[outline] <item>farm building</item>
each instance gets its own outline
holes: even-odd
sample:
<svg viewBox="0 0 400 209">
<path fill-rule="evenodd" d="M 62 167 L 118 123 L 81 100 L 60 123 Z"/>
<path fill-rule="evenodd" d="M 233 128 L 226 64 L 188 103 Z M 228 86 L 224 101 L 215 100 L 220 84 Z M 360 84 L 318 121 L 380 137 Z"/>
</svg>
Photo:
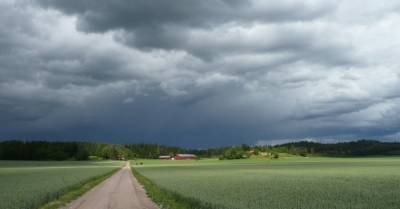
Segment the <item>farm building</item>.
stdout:
<svg viewBox="0 0 400 209">
<path fill-rule="evenodd" d="M 164 156 L 159 156 L 159 159 L 164 160 L 171 160 L 172 157 L 169 155 L 162 155 Z"/>
<path fill-rule="evenodd" d="M 173 158 L 176 160 L 196 160 L 197 158 L 197 156 L 193 154 L 175 154 L 177 155 Z"/>
<path fill-rule="evenodd" d="M 163 155 L 159 156 L 159 159 L 162 160 L 194 160 L 198 159 L 196 155 L 192 154 L 176 154 L 174 157 L 169 155 Z"/>
</svg>

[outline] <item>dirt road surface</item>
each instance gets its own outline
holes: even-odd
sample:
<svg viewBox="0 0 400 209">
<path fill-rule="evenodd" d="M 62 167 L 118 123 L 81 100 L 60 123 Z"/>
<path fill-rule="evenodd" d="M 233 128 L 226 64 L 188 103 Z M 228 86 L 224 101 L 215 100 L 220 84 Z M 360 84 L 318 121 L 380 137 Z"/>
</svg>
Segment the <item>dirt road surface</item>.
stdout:
<svg viewBox="0 0 400 209">
<path fill-rule="evenodd" d="M 129 162 L 127 165 L 108 179 L 95 187 L 84 195 L 61 209 L 160 209 L 157 205 L 148 198 L 143 188 L 133 176 L 130 167 Z"/>
</svg>

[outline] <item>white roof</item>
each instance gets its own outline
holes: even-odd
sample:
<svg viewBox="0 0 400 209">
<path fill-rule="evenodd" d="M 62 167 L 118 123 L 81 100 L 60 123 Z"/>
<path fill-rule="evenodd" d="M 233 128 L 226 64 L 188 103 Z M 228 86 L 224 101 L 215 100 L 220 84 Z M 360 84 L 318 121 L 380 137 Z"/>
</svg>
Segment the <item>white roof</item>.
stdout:
<svg viewBox="0 0 400 209">
<path fill-rule="evenodd" d="M 177 154 L 177 156 L 182 157 L 196 157 L 196 155 L 192 154 Z"/>
</svg>

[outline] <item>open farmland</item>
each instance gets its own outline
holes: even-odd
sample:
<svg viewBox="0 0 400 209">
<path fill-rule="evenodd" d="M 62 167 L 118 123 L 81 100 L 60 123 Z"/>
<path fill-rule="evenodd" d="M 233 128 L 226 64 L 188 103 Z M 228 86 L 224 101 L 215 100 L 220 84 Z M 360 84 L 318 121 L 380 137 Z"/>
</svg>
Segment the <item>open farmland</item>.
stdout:
<svg viewBox="0 0 400 209">
<path fill-rule="evenodd" d="M 10 161 L 0 161 L 0 186 L 1 190 L 0 195 L 0 209 L 29 209 L 36 208 L 46 202 L 55 198 L 72 187 L 80 184 L 96 176 L 102 175 L 112 171 L 122 166 L 123 162 L 110 161 L 92 162 L 79 162 L 75 161 L 65 162 L 32 162 Z"/>
<path fill-rule="evenodd" d="M 144 160 L 142 165 L 137 165 L 135 161 L 131 163 L 134 169 L 157 185 L 158 187 L 177 194 L 184 199 L 199 203 L 199 207 L 219 209 L 223 208 L 236 209 L 384 209 L 398 209 L 400 204 L 400 158 L 289 158 L 277 160 L 243 160 L 225 161 L 211 160 L 189 161 L 172 161 Z"/>
</svg>

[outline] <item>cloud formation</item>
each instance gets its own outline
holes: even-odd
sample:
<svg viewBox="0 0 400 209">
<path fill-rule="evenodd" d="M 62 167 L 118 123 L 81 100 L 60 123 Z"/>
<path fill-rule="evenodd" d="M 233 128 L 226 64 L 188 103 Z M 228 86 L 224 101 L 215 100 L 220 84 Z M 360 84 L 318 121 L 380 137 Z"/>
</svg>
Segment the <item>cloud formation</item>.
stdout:
<svg viewBox="0 0 400 209">
<path fill-rule="evenodd" d="M 194 1 L 180 0 L 175 2 L 131 0 L 102 1 L 86 0 L 77 1 L 47 0 L 5 0 L 0 3 L 0 124 L 0 138 L 107 140 L 117 142 L 150 142 L 197 147 L 275 141 L 281 139 L 311 138 L 315 139 L 396 138 L 399 134 L 399 63 L 397 58 L 400 53 L 397 38 L 400 34 L 396 27 L 400 22 L 399 3 L 387 0 L 384 5 L 373 1 L 342 1 L 332 3 L 316 0 L 299 1 L 219 0 Z"/>
</svg>

